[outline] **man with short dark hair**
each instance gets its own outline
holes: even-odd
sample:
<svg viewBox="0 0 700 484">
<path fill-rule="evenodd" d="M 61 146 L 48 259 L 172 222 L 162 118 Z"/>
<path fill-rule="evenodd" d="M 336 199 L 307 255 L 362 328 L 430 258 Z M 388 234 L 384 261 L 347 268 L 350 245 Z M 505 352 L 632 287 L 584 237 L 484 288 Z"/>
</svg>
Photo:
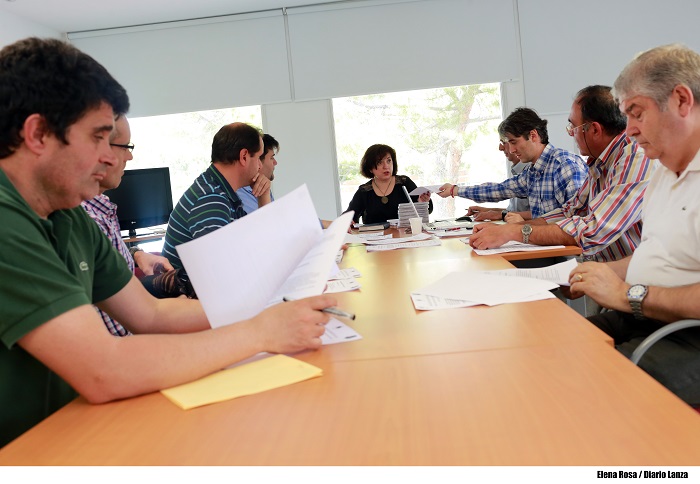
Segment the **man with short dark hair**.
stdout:
<svg viewBox="0 0 700 484">
<path fill-rule="evenodd" d="M 440 187 L 438 194 L 444 198 L 450 196 L 459 196 L 479 202 L 493 202 L 515 197 L 528 197 L 531 213 L 523 214 L 525 218 L 536 218 L 561 206 L 574 195 L 585 180 L 587 173 L 585 164 L 579 156 L 562 149 L 556 148 L 548 142 L 547 121 L 540 118 L 533 109 L 521 107 L 513 111 L 499 126 L 499 133 L 508 143 L 510 149 L 523 163 L 533 163 L 516 176 L 499 183 L 486 183 L 474 186 L 459 186 L 446 183 Z"/>
<path fill-rule="evenodd" d="M 612 310 L 588 319 L 614 338 L 616 348 L 629 357 L 646 337 L 668 323 L 685 319 L 700 319 L 700 135 L 700 54 L 684 46 L 676 44 L 654 48 L 639 55 L 624 68 L 614 84 L 614 95 L 627 119 L 627 135 L 636 140 L 650 158 L 658 159 L 660 163 L 652 174 L 645 192 L 642 208 L 643 229 L 641 242 L 630 257 L 608 263 L 588 262 L 579 265 L 570 275 L 571 295 L 588 295 L 601 305 Z M 700 406 L 700 327 L 679 330 L 651 346 L 639 363 L 640 367 L 689 404 L 696 407 Z"/>
<path fill-rule="evenodd" d="M 273 306 L 253 318 L 212 330 L 199 301 L 181 298 L 159 299 L 150 296 L 79 203 L 96 196 L 108 166 L 118 162 L 109 144 L 115 116 L 127 112 L 130 103 L 123 87 L 96 61 L 64 41 L 31 38 L 0 49 L 0 242 L 0 393 L 0 446 L 4 445 L 80 394 L 94 404 L 152 392 L 197 379 L 262 351 L 285 353 L 320 347 L 327 316 L 319 310 L 335 304 L 333 297 L 320 296 Z M 92 306 L 96 304 L 135 334 L 127 338 L 113 338 Z"/>
<path fill-rule="evenodd" d="M 270 182 L 274 180 L 274 171 L 277 164 L 276 155 L 279 151 L 279 144 L 276 139 L 265 132 L 262 137 L 263 145 L 263 152 L 261 156 L 261 162 L 260 175 L 256 181 L 251 185 L 244 186 L 235 191 L 243 203 L 243 208 L 247 215 L 251 213 L 267 203 L 264 197 L 269 195 L 269 201 L 275 201 L 271 191 L 271 185 L 268 184 L 269 188 L 269 193 L 260 192 L 260 188 L 264 183 L 265 179 L 269 180 Z"/>
<path fill-rule="evenodd" d="M 184 267 L 177 251 L 176 246 L 212 232 L 246 215 L 242 202 L 236 192 L 240 188 L 253 184 L 259 180 L 265 181 L 259 187 L 260 192 L 268 197 L 262 204 L 269 202 L 270 192 L 269 188 L 270 180 L 260 173 L 263 144 L 261 135 L 258 129 L 245 123 L 236 122 L 222 127 L 213 138 L 212 147 L 211 166 L 199 176 L 185 192 L 171 214 L 166 233 L 163 249 L 163 253 L 177 270 Z"/>
<path fill-rule="evenodd" d="M 612 95 L 610 87 L 595 85 L 586 87 L 578 92 L 572 104 L 567 131 L 575 140 L 582 154 L 588 158 L 588 177 L 575 195 L 560 207 L 546 213 L 541 217 L 527 222 L 532 228 L 529 238 L 529 243 L 541 245 L 579 245 L 586 260 L 607 261 L 618 260 L 631 255 L 641 241 L 641 207 L 644 193 L 653 165 L 636 142 L 625 134 L 625 119 Z M 474 247 L 483 248 L 498 247 L 511 240 L 520 241 L 523 221 L 515 221 L 506 217 L 507 225 L 484 225 L 476 227 L 469 241 Z"/>
</svg>

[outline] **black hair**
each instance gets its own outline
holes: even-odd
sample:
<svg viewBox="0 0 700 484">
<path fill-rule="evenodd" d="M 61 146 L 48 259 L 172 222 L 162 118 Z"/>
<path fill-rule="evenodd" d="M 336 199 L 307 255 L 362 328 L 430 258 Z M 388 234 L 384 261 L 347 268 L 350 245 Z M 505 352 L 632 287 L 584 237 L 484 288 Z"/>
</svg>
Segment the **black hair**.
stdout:
<svg viewBox="0 0 700 484">
<path fill-rule="evenodd" d="M 41 39 L 33 37 L 19 41 L 0 49 L 0 159 L 12 155 L 23 141 L 21 134 L 26 119 L 33 114 L 42 115 L 48 131 L 67 144 L 66 134 L 69 127 L 77 122 L 90 110 L 98 109 L 103 102 L 111 106 L 115 115 L 125 114 L 129 108 L 129 100 L 126 91 L 109 73 L 105 68 L 91 57 L 68 43 L 55 39 Z"/>
<path fill-rule="evenodd" d="M 392 175 L 397 175 L 397 162 L 395 150 L 390 146 L 382 144 L 375 144 L 368 148 L 362 158 L 361 163 L 361 173 L 367 178 L 373 178 L 373 174 L 371 170 L 377 167 L 386 154 L 390 154 L 393 161 L 393 168 Z"/>
<path fill-rule="evenodd" d="M 264 158 L 269 151 L 272 150 L 279 151 L 279 144 L 277 140 L 269 134 L 265 133 L 262 137 L 263 143 L 263 152 L 260 159 Z"/>
<path fill-rule="evenodd" d="M 529 134 L 532 129 L 536 130 L 543 144 L 549 144 L 547 128 L 547 120 L 541 119 L 534 109 L 523 107 L 518 107 L 498 126 L 498 131 L 501 136 L 508 134 L 517 137 L 523 136 L 525 139 L 529 139 Z"/>
<path fill-rule="evenodd" d="M 215 135 L 213 139 L 212 146 L 211 163 L 218 162 L 226 164 L 233 164 L 240 160 L 240 151 L 245 148 L 252 154 L 257 153 L 261 148 L 261 132 L 256 128 L 245 123 L 238 122 L 223 126 Z"/>
<path fill-rule="evenodd" d="M 575 102 L 580 106 L 582 117 L 582 122 L 598 122 L 608 134 L 616 136 L 626 129 L 626 119 L 620 110 L 617 102 L 612 95 L 612 88 L 608 86 L 598 85 L 592 85 L 582 89 L 577 93 Z"/>
</svg>

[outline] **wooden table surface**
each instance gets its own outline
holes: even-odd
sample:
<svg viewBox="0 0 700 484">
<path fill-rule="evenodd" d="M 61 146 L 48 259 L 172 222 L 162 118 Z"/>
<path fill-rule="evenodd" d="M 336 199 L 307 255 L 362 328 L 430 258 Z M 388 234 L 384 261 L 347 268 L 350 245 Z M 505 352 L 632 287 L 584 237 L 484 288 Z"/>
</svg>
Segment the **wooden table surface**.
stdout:
<svg viewBox="0 0 700 484">
<path fill-rule="evenodd" d="M 0 450 L 0 465 L 497 465 L 688 466 L 700 464 L 700 416 L 614 349 L 609 338 L 559 300 L 424 312 L 414 310 L 408 292 L 453 271 L 507 268 L 511 265 L 500 257 L 477 257 L 458 240 L 443 240 L 442 246 L 369 253 L 361 246 L 347 249 L 342 267 L 356 267 L 362 274 L 360 291 L 338 294 L 339 306 L 357 313 L 357 320 L 350 323 L 363 336 L 362 340 L 295 355 L 324 369 L 322 377 L 271 391 L 187 411 L 178 408 L 159 393 L 96 406 L 77 399 Z"/>
<path fill-rule="evenodd" d="M 573 344 L 342 362 L 326 365 L 322 377 L 271 391 L 187 411 L 178 408 L 158 393 L 95 407 L 79 398 L 0 451 L 0 464 L 29 465 L 490 465 L 687 466 L 700 463 L 700 417 L 612 348 L 602 343 Z"/>
</svg>

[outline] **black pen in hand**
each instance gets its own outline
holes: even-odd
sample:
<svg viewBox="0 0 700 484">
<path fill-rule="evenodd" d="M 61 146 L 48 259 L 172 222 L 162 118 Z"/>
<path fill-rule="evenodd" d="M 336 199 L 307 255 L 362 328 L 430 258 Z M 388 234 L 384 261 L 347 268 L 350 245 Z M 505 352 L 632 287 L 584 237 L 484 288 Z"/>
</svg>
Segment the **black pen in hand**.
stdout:
<svg viewBox="0 0 700 484">
<path fill-rule="evenodd" d="M 356 316 L 355 314 L 344 311 L 338 308 L 332 307 L 327 307 L 319 311 L 336 316 L 347 318 L 351 320 L 355 320 Z M 289 302 L 294 300 L 287 297 L 283 297 L 283 302 Z"/>
</svg>

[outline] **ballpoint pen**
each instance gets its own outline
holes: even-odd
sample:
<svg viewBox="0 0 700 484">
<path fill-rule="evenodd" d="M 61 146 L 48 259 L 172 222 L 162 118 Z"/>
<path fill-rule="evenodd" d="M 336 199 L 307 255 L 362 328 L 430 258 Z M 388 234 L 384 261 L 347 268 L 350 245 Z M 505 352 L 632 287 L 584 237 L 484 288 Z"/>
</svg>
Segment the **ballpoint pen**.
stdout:
<svg viewBox="0 0 700 484">
<path fill-rule="evenodd" d="M 356 320 L 356 315 L 334 307 L 327 307 L 319 311 L 336 316 L 347 318 L 351 320 Z M 283 302 L 289 302 L 294 300 L 287 297 L 283 297 Z"/>
</svg>

